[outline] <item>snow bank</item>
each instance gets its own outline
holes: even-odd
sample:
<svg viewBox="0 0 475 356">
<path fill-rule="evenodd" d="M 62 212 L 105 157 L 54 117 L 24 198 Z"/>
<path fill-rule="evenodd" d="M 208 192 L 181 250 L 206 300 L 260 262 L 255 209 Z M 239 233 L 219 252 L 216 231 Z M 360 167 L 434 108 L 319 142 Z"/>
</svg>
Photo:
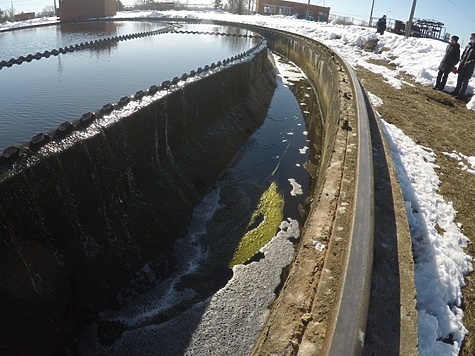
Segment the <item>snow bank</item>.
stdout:
<svg viewBox="0 0 475 356">
<path fill-rule="evenodd" d="M 462 287 L 464 287 L 464 275 L 472 271 L 471 259 L 462 249 L 467 246 L 469 239 L 461 233 L 460 228 L 455 222 L 456 212 L 451 203 L 447 203 L 437 192 L 440 182 L 436 172 L 435 155 L 431 149 L 417 145 L 398 128 L 381 120 L 395 164 L 404 197 L 411 234 L 415 264 L 415 276 L 419 321 L 419 354 L 424 355 L 457 355 L 467 331 L 462 322 L 463 312 L 460 308 L 462 301 Z"/>
</svg>

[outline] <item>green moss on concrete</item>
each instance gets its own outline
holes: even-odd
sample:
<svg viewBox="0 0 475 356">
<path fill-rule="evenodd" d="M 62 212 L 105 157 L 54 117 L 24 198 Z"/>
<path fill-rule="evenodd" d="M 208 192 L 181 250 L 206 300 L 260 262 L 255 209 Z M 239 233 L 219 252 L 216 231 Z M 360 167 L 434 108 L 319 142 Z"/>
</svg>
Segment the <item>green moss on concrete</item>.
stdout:
<svg viewBox="0 0 475 356">
<path fill-rule="evenodd" d="M 283 218 L 283 197 L 278 193 L 276 184 L 274 181 L 267 190 L 263 194 L 260 199 L 259 203 L 252 216 L 249 222 L 246 234 L 243 237 L 238 246 L 230 265 L 231 269 L 235 265 L 244 263 L 252 257 L 268 242 L 273 238 Z"/>
</svg>

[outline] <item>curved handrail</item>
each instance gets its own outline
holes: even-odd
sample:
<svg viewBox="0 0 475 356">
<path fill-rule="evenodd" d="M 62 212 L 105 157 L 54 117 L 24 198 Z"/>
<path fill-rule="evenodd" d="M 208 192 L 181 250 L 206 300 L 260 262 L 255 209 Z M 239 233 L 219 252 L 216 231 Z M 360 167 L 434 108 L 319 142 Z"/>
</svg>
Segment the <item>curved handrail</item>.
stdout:
<svg viewBox="0 0 475 356">
<path fill-rule="evenodd" d="M 332 327 L 327 331 L 326 354 L 331 355 L 351 355 L 360 354 L 363 350 L 370 292 L 373 256 L 374 232 L 374 193 L 372 151 L 368 112 L 371 108 L 367 107 L 362 87 L 354 71 L 344 59 L 340 58 L 345 65 L 351 79 L 356 98 L 358 122 L 358 154 L 355 197 L 350 242 L 337 303 L 338 307 L 334 311 Z"/>
</svg>

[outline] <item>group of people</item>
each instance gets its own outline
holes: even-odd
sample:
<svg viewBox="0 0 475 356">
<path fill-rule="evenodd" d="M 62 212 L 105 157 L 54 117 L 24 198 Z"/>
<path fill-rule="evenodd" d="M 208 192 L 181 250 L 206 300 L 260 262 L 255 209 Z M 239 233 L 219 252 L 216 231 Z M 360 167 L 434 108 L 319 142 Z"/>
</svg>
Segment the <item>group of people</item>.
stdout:
<svg viewBox="0 0 475 356">
<path fill-rule="evenodd" d="M 438 68 L 438 74 L 434 88 L 434 89 L 442 91 L 444 90 L 449 74 L 452 72 L 457 74 L 457 84 L 454 90 L 450 93 L 458 99 L 463 99 L 468 86 L 469 81 L 473 74 L 475 69 L 475 33 L 470 34 L 470 40 L 460 57 L 460 46 L 458 42 L 459 38 L 458 36 L 452 36 L 450 42 L 447 47 L 445 54 Z M 377 29 L 376 33 L 383 35 L 387 27 L 385 14 L 377 21 Z M 459 64 L 458 68 L 454 67 Z"/>
<path fill-rule="evenodd" d="M 448 76 L 450 72 L 457 73 L 457 84 L 454 90 L 450 93 L 458 99 L 463 99 L 468 86 L 469 81 L 473 74 L 475 69 L 475 33 L 470 34 L 470 41 L 465 48 L 460 58 L 460 46 L 458 42 L 459 38 L 458 36 L 452 36 L 450 42 L 447 47 L 445 54 L 438 68 L 438 74 L 434 88 L 434 89 L 442 91 L 445 87 Z M 459 64 L 457 69 L 455 66 Z"/>
</svg>

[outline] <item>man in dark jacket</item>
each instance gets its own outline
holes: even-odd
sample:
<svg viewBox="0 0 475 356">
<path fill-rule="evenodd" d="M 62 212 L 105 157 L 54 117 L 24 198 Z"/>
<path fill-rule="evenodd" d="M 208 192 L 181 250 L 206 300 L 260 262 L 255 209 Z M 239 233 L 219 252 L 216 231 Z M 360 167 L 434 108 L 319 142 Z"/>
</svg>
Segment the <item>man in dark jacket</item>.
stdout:
<svg viewBox="0 0 475 356">
<path fill-rule="evenodd" d="M 435 89 L 442 91 L 445 87 L 449 73 L 451 72 L 453 67 L 459 62 L 460 58 L 460 46 L 458 43 L 459 37 L 455 35 L 451 37 L 451 40 L 446 49 L 445 55 L 439 65 L 438 70 L 439 70 L 438 74 L 434 88 Z"/>
<path fill-rule="evenodd" d="M 463 99 L 466 90 L 468 86 L 469 81 L 472 76 L 474 72 L 475 66 L 475 33 L 472 33 L 470 37 L 470 41 L 465 48 L 461 58 L 459 66 L 457 72 L 458 75 L 457 80 L 457 86 L 451 94 L 457 96 L 457 99 Z"/>
<path fill-rule="evenodd" d="M 378 20 L 377 25 L 377 31 L 376 33 L 383 35 L 385 30 L 386 30 L 386 15 L 382 15 L 384 16 Z"/>
</svg>

